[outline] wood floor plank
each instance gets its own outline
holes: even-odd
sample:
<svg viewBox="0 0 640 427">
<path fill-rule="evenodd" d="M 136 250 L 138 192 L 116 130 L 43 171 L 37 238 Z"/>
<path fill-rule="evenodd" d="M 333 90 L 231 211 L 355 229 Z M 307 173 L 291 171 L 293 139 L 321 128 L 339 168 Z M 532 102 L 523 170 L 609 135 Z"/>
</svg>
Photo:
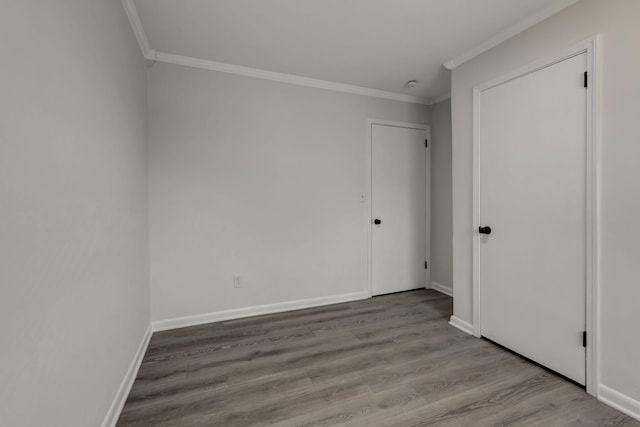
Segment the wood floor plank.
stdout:
<svg viewBox="0 0 640 427">
<path fill-rule="evenodd" d="M 280 399 L 247 410 L 244 408 L 231 411 L 222 412 L 211 417 L 208 421 L 211 425 L 225 426 L 230 425 L 250 425 L 256 422 L 263 422 L 267 419 L 269 424 L 296 417 L 303 414 L 326 408 L 339 403 L 349 398 L 368 396 L 373 394 L 367 385 L 361 379 L 354 379 L 338 384 L 334 384 L 300 393 L 296 396 L 284 396 Z"/>
<path fill-rule="evenodd" d="M 532 397 L 517 403 L 508 407 L 503 408 L 487 419 L 492 425 L 505 425 L 513 427 L 519 426 L 523 427 L 532 425 L 536 422 L 544 422 L 544 425 L 552 425 L 558 422 L 559 418 L 564 408 L 572 408 L 572 412 L 585 401 L 595 402 L 575 384 L 566 381 L 558 380 L 550 389 L 543 393 L 539 393 Z"/>
<path fill-rule="evenodd" d="M 179 422 L 184 416 L 188 417 L 194 414 L 207 418 L 216 413 L 226 411 L 230 408 L 244 407 L 243 401 L 261 401 L 272 395 L 298 395 L 303 391 L 311 389 L 312 384 L 305 371 L 300 369 L 267 378 L 246 383 L 240 386 L 231 386 L 219 393 L 180 393 L 175 395 L 174 399 L 168 400 L 164 399 L 159 402 L 148 402 L 144 405 L 127 405 L 124 410 L 121 419 L 129 425 L 144 425 L 145 422 L 155 425 L 163 423 Z"/>
<path fill-rule="evenodd" d="M 375 420 L 379 418 L 408 411 L 423 406 L 427 402 L 414 390 L 403 386 L 401 387 L 391 388 L 367 396 L 349 399 L 332 407 L 306 413 L 271 425 L 275 427 L 330 427 L 359 424 L 371 426 L 375 424 Z"/>
<path fill-rule="evenodd" d="M 451 385 L 452 379 L 459 380 L 460 370 L 468 370 L 467 374 L 480 373 L 479 368 L 503 363 L 505 359 L 504 355 L 494 353 L 483 347 L 477 348 L 466 348 L 450 347 L 435 351 L 422 358 L 418 358 L 409 362 L 398 364 L 390 364 L 386 366 L 363 370 L 360 374 L 375 392 L 391 386 L 413 382 L 423 389 L 429 381 L 447 380 Z"/>
<path fill-rule="evenodd" d="M 241 342 L 248 339 L 253 341 L 260 340 L 266 333 L 263 327 L 254 327 L 238 329 L 230 331 L 222 330 L 216 333 L 207 335 L 201 334 L 198 336 L 192 336 L 187 339 L 177 339 L 173 341 L 167 341 L 161 344 L 155 342 L 151 343 L 147 352 L 147 357 L 151 358 L 157 354 L 164 355 L 168 355 L 175 351 L 183 351 L 188 348 L 197 348 L 215 346 L 219 343 L 224 342 L 228 347 L 236 342 Z"/>
<path fill-rule="evenodd" d="M 297 318 L 291 315 L 287 316 L 281 313 L 273 316 L 279 316 L 275 319 L 270 319 L 270 315 L 262 316 L 258 319 L 252 320 L 250 323 L 259 322 L 260 326 L 266 330 L 276 330 L 283 327 L 289 327 L 294 319 L 297 326 L 308 326 L 312 325 L 315 328 L 327 323 L 331 324 L 340 323 L 356 318 L 370 319 L 373 314 L 382 314 L 386 313 L 385 307 L 373 306 L 356 306 L 352 307 L 348 306 L 341 310 L 337 311 L 327 309 L 308 315 L 303 311 Z M 238 323 L 231 326 L 224 326 L 225 330 L 237 327 Z"/>
<path fill-rule="evenodd" d="M 251 378 L 257 378 L 268 375 L 274 371 L 297 368 L 303 368 L 324 363 L 328 363 L 333 361 L 365 352 L 373 352 L 387 349 L 393 342 L 389 340 L 381 340 L 364 343 L 360 343 L 355 338 L 350 341 L 341 341 L 329 344 L 328 342 L 321 346 L 310 346 L 295 353 L 284 355 L 278 355 L 268 358 L 263 358 L 251 361 L 245 364 L 238 365 L 230 369 L 229 374 L 229 381 L 233 383 L 245 381 Z"/>
<path fill-rule="evenodd" d="M 140 377 L 136 380 L 130 392 L 127 404 L 130 409 L 150 403 L 171 401 L 175 395 L 184 394 L 192 390 L 198 393 L 206 391 L 211 392 L 222 389 L 228 389 L 228 375 L 226 369 L 214 368 L 194 371 L 175 371 L 160 375 Z"/>
<path fill-rule="evenodd" d="M 556 403 L 552 409 L 544 413 L 537 414 L 533 422 L 529 422 L 528 425 L 541 427 L 550 425 L 550 423 L 556 423 L 559 425 L 600 427 L 607 426 L 611 427 L 616 426 L 631 426 L 636 427 L 640 425 L 640 422 L 634 420 L 620 412 L 594 399 L 590 396 L 579 395 L 571 395 L 568 403 L 562 404 L 562 396 L 557 396 L 553 399 Z M 517 424 L 524 426 L 527 420 Z"/>
<path fill-rule="evenodd" d="M 351 312 L 358 307 L 353 303 L 341 303 L 339 304 L 329 305 L 297 310 L 288 311 L 279 313 L 256 316 L 224 321 L 217 324 L 225 330 L 237 328 L 241 328 L 249 326 L 261 326 L 267 324 L 273 324 L 282 321 L 289 321 L 293 319 L 298 320 L 312 318 L 330 318 L 338 316 L 340 313 Z"/>
<path fill-rule="evenodd" d="M 386 427 L 405 426 L 418 427 L 436 425 L 484 425 L 482 424 L 474 424 L 488 416 L 492 415 L 494 411 L 499 411 L 501 403 L 507 398 L 528 385 L 544 383 L 543 379 L 551 375 L 537 368 L 533 374 L 527 370 L 520 370 L 515 372 L 507 378 L 498 378 L 494 380 L 459 393 L 455 393 L 445 398 L 438 399 L 418 409 L 404 413 L 394 417 L 379 421 L 377 425 Z M 430 400 L 428 394 L 425 399 Z"/>
<path fill-rule="evenodd" d="M 315 385 L 330 383 L 352 374 L 356 374 L 361 377 L 360 373 L 364 370 L 390 366 L 383 356 L 374 352 L 365 351 L 346 357 L 341 358 L 326 362 L 313 364 L 306 368 L 307 373 Z"/>
<path fill-rule="evenodd" d="M 581 388 L 485 340 L 473 338 L 447 324 L 452 311 L 452 298 L 430 290 L 417 290 L 346 303 L 154 333 L 117 426 L 238 426 L 338 426 L 361 427 L 462 426 L 557 426 L 562 425 L 640 427 L 640 423 L 594 399 Z"/>
</svg>

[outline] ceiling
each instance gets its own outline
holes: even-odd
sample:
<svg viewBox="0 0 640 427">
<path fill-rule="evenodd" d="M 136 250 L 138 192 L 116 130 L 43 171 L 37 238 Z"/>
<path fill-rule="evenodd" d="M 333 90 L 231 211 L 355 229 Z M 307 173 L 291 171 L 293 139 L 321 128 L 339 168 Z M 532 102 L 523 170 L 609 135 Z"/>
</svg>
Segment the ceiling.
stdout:
<svg viewBox="0 0 640 427">
<path fill-rule="evenodd" d="M 123 0 L 143 51 L 157 52 L 309 78 L 402 94 L 429 100 L 445 97 L 450 90 L 450 73 L 443 64 L 453 67 L 573 3 L 578 0 L 220 0 Z M 414 87 L 406 87 L 406 82 L 415 79 L 419 83 Z"/>
</svg>

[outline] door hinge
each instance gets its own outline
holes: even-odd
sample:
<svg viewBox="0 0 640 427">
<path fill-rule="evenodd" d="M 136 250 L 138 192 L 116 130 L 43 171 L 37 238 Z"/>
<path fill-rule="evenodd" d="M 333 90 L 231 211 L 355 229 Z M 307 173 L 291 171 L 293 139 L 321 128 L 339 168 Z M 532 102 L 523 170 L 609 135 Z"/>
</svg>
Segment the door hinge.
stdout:
<svg viewBox="0 0 640 427">
<path fill-rule="evenodd" d="M 428 139 L 425 139 L 425 147 L 428 147 Z"/>
<path fill-rule="evenodd" d="M 428 270 L 428 263 L 426 260 L 424 264 L 426 270 L 427 268 Z"/>
<path fill-rule="evenodd" d="M 587 88 L 588 86 L 588 73 L 586 70 L 584 73 L 584 87 Z"/>
<path fill-rule="evenodd" d="M 582 338 L 582 343 L 583 347 L 587 348 L 587 332 L 585 331 L 583 331 Z"/>
</svg>

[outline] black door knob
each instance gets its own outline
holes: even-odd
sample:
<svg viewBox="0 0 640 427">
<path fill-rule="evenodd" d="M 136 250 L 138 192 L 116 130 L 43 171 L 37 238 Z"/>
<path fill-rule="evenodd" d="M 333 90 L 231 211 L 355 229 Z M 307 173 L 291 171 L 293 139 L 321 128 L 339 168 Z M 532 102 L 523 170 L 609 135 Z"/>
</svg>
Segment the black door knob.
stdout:
<svg viewBox="0 0 640 427">
<path fill-rule="evenodd" d="M 486 226 L 484 227 L 480 226 L 482 227 L 479 227 L 479 233 L 482 234 L 491 234 L 492 231 L 490 227 Z"/>
<path fill-rule="evenodd" d="M 381 220 L 379 219 L 375 219 L 374 222 L 375 225 L 379 225 L 381 224 Z"/>
</svg>

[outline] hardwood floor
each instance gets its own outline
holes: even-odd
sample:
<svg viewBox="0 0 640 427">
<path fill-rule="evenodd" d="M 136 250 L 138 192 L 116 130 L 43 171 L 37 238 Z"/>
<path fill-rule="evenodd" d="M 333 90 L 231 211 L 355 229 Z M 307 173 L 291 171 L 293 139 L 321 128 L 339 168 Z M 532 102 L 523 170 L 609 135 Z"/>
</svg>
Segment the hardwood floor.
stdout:
<svg viewBox="0 0 640 427">
<path fill-rule="evenodd" d="M 452 299 L 434 291 L 418 290 L 361 301 L 185 328 L 154 334 L 117 426 L 344 426 L 388 427 L 422 426 L 640 426 L 638 422 L 599 402 L 577 386 L 489 342 L 471 337 L 448 325 L 452 309 Z"/>
</svg>

